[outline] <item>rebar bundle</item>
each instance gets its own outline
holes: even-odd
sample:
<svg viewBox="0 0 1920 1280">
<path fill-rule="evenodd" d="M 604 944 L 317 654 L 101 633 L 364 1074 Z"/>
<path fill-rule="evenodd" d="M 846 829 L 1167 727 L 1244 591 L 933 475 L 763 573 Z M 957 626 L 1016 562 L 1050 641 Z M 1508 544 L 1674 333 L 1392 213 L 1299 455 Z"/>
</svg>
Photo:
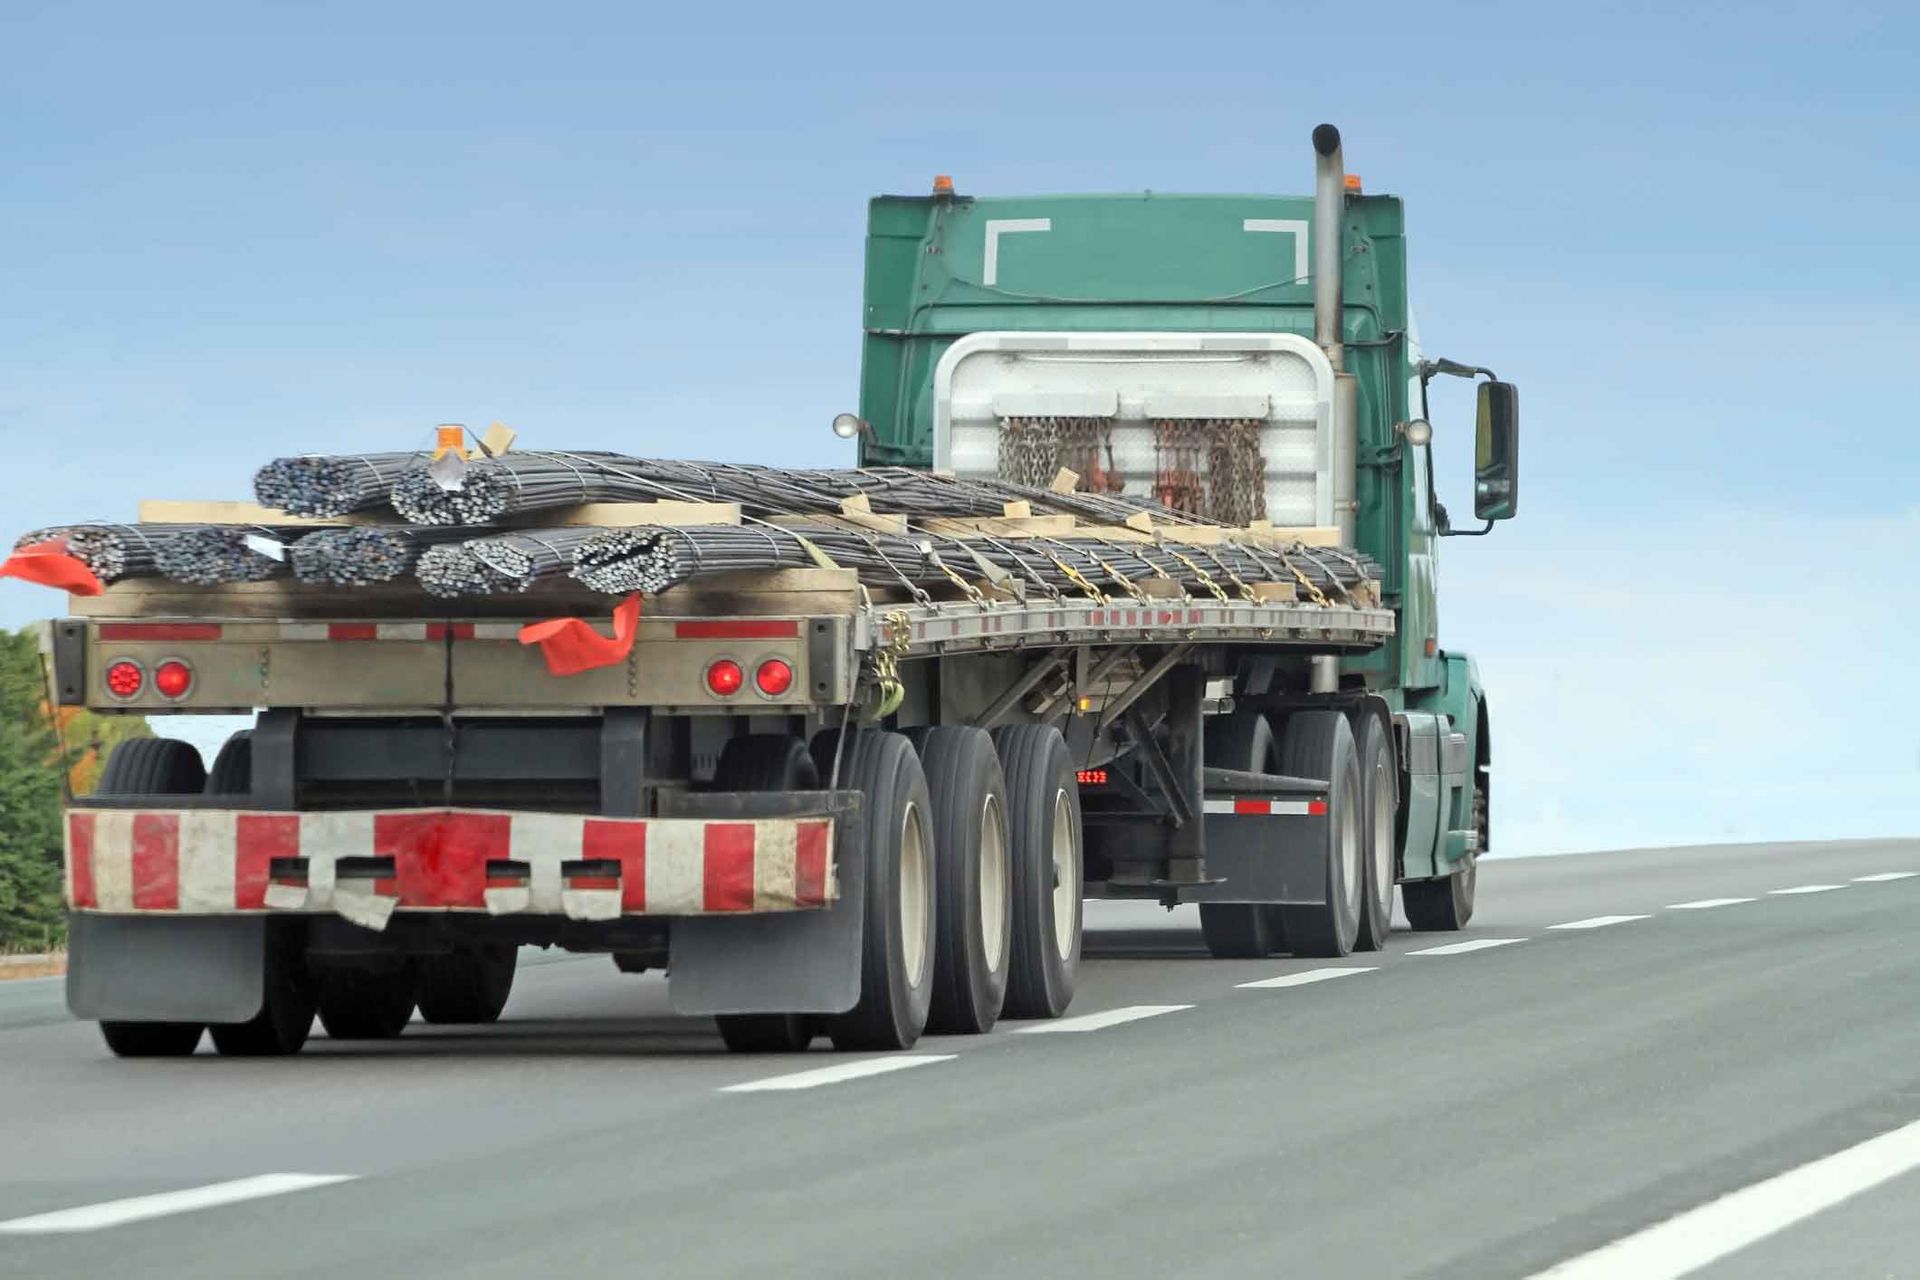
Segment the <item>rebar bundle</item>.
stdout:
<svg viewBox="0 0 1920 1280">
<path fill-rule="evenodd" d="M 466 531 L 385 525 L 324 529 L 310 533 L 293 543 L 288 557 L 294 576 L 302 582 L 349 586 L 365 586 L 395 581 L 413 572 L 423 552 L 450 537 L 464 537 Z"/>
<path fill-rule="evenodd" d="M 618 595 L 639 591 L 652 596 L 689 579 L 737 570 L 805 567 L 815 562 L 801 538 L 786 530 L 769 527 L 715 525 L 682 527 L 641 527 L 594 531 L 575 553 L 571 576 L 594 590 Z"/>
<path fill-rule="evenodd" d="M 574 570 L 576 553 L 586 543 L 607 531 L 601 528 L 584 526 L 520 531 L 429 547 L 419 558 L 416 573 L 424 589 L 439 596 L 504 594 L 525 592 L 539 582 L 566 577 Z"/>
<path fill-rule="evenodd" d="M 50 527 L 28 532 L 16 540 L 15 550 L 48 542 L 63 546 L 67 553 L 83 563 L 104 585 L 121 579 L 156 576 L 160 571 L 155 559 L 155 544 L 159 538 L 181 531 L 183 526 L 172 524 L 127 524 L 103 522 Z"/>
<path fill-rule="evenodd" d="M 194 585 L 220 585 L 264 580 L 287 573 L 287 544 L 305 532 L 261 526 L 186 526 L 155 540 L 153 555 L 160 573 L 173 580 Z"/>
<path fill-rule="evenodd" d="M 586 502 L 647 500 L 670 496 L 661 486 L 610 472 L 605 464 L 618 455 L 519 451 L 500 457 L 469 461 L 452 489 L 444 486 L 422 459 L 402 471 L 391 486 L 390 499 L 396 511 L 411 524 L 464 527 L 485 524 L 512 513 L 542 511 Z"/>
<path fill-rule="evenodd" d="M 424 456 L 417 452 L 358 455 L 305 455 L 274 459 L 255 473 L 254 492 L 260 505 L 308 517 L 328 518 L 387 504 L 394 482 Z"/>
</svg>

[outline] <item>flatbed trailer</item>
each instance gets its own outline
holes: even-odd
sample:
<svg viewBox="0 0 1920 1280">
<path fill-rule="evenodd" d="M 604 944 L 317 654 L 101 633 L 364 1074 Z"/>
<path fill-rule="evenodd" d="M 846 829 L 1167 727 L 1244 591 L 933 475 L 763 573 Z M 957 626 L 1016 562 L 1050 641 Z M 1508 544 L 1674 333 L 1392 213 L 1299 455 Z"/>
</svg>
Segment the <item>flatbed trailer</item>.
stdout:
<svg viewBox="0 0 1920 1280">
<path fill-rule="evenodd" d="M 706 576 L 625 605 L 573 586 L 449 601 L 409 583 L 347 589 L 276 580 L 205 588 L 141 577 L 80 597 L 44 632 L 53 701 L 111 713 L 253 715 L 210 765 L 172 738 L 128 741 L 67 815 L 71 1006 L 126 1056 L 190 1053 L 208 1027 L 223 1053 L 296 1052 L 317 1014 L 335 1038 L 399 1035 L 416 1008 L 431 1022 L 497 1019 L 523 944 L 609 953 L 624 971 L 667 970 L 674 1009 L 714 1017 L 735 1050 L 798 1050 L 824 1031 L 841 1047 L 905 1047 L 924 1031 L 983 1032 L 1000 1017 L 1058 1017 L 1072 1000 L 1085 897 L 1199 903 L 1208 946 L 1217 955 L 1338 954 L 1381 945 L 1398 882 L 1415 928 L 1460 928 L 1471 913 L 1474 863 L 1488 835 L 1486 706 L 1470 663 L 1433 645 L 1433 504 L 1423 420 L 1399 412 L 1430 373 L 1406 331 L 1374 339 L 1341 324 L 1341 244 L 1400 268 L 1397 240 L 1340 188 L 1338 140 L 1316 132 L 1322 186 L 1310 215 L 1334 256 L 1283 281 L 1286 305 L 1242 311 L 1191 286 L 1155 303 L 1169 315 L 1126 329 L 1115 305 L 1061 307 L 1003 288 L 1008 236 L 1054 232 L 1055 215 L 976 219 L 986 296 L 891 317 L 898 241 L 914 239 L 913 280 L 975 213 L 951 195 L 875 203 L 860 437 L 864 459 L 1004 478 L 1011 458 L 1057 485 L 1215 505 L 1196 520 L 1079 521 L 1010 504 L 999 519 L 875 515 L 863 502 L 781 523 L 1048 546 L 1065 532 L 1165 548 L 1194 573 L 1040 589 L 966 565 L 941 585 L 889 584 L 835 565 Z M 1512 514 L 1512 388 L 1485 383 L 1476 509 L 1491 519 Z M 591 627 L 618 655 L 566 668 L 528 627 Z M 1201 548 L 1226 540 L 1294 571 L 1262 582 L 1203 568 Z M 1325 591 L 1293 567 L 1310 546 L 1385 570 Z M 1308 218 L 1245 218 L 1235 234 L 1284 230 L 1306 263 Z M 1310 284 L 1316 341 L 1285 331 Z M 1342 349 L 1366 345 L 1379 377 L 1346 371 Z M 652 519 L 740 519 L 677 504 Z M 273 524 L 253 508 L 192 519 Z"/>
</svg>

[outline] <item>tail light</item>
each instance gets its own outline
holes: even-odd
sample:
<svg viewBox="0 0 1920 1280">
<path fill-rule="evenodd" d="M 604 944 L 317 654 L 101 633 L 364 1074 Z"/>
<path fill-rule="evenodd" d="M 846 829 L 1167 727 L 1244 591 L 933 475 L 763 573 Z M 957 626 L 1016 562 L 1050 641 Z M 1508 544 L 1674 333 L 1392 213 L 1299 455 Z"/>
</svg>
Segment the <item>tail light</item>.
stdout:
<svg viewBox="0 0 1920 1280">
<path fill-rule="evenodd" d="M 168 659 L 161 662 L 154 670 L 153 679 L 155 689 L 162 697 L 171 701 L 177 701 L 185 697 L 192 689 L 194 678 L 192 669 L 186 662 L 179 659 Z"/>
<path fill-rule="evenodd" d="M 756 684 L 761 693 L 771 697 L 777 697 L 787 692 L 793 684 L 794 674 L 791 665 L 783 660 L 774 657 L 761 663 L 755 673 Z"/>
<path fill-rule="evenodd" d="M 128 700 L 138 695 L 145 683 L 145 672 L 139 663 L 125 658 L 110 664 L 105 670 L 104 679 L 108 692 L 117 699 Z"/>
<path fill-rule="evenodd" d="M 706 671 L 706 683 L 710 691 L 717 696 L 728 697 L 737 693 L 744 684 L 744 671 L 738 663 L 730 659 L 719 659 L 711 664 Z"/>
</svg>

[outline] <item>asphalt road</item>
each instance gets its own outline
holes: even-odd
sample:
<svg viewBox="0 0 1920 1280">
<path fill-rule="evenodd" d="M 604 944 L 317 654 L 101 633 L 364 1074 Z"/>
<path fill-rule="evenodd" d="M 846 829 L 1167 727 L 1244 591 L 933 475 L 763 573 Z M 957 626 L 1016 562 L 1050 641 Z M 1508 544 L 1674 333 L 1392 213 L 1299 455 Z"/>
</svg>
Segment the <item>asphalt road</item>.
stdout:
<svg viewBox="0 0 1920 1280">
<path fill-rule="evenodd" d="M 1920 873 L 1920 841 L 1646 851 L 1486 863 L 1475 925 L 1462 936 L 1394 934 L 1385 953 L 1340 961 L 1210 961 L 1190 914 L 1096 903 L 1075 1014 L 1082 1031 L 926 1040 L 908 1056 L 731 1057 L 706 1024 L 666 1015 L 663 986 L 590 957 L 526 963 L 504 1022 L 476 1032 L 425 1028 L 374 1047 L 315 1040 L 298 1060 L 121 1062 L 61 1011 L 57 981 L 0 985 L 0 1275 L 30 1277 L 490 1277 L 652 1275 L 678 1277 L 1167 1276 L 1529 1277 L 1568 1261 L 1565 1276 L 1808 1276 L 1920 1276 L 1920 1127 L 1920 1029 Z M 1242 986 L 1329 968 L 1359 969 L 1330 980 Z M 814 1084 L 801 1070 L 847 1068 L 870 1073 Z M 341 1181 L 240 1182 L 274 1174 L 332 1175 Z M 728 1089 L 768 1081 L 813 1087 Z"/>
</svg>

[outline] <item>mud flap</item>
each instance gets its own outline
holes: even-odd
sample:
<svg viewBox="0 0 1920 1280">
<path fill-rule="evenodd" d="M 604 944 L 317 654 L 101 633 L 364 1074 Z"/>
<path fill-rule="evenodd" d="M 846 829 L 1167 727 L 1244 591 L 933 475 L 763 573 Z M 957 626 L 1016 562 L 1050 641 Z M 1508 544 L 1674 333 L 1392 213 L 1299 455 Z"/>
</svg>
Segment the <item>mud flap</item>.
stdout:
<svg viewBox="0 0 1920 1280">
<path fill-rule="evenodd" d="M 689 1015 L 752 1013 L 842 1013 L 856 1005 L 860 993 L 866 875 L 863 824 L 857 818 L 857 797 L 847 792 L 836 811 L 834 861 L 837 896 L 825 909 L 736 916 L 691 917 L 673 920 L 670 932 L 669 995 L 674 1012 Z"/>
<path fill-rule="evenodd" d="M 77 911 L 69 916 L 69 948 L 66 997 L 74 1016 L 88 1020 L 244 1023 L 260 1011 L 263 999 L 265 920 L 259 917 L 116 916 Z"/>
<path fill-rule="evenodd" d="M 1206 866 L 1209 879 L 1218 882 L 1182 889 L 1182 902 L 1245 902 L 1305 905 L 1323 903 L 1326 898 L 1326 848 L 1330 818 L 1323 814 L 1275 816 L 1208 813 L 1205 817 Z"/>
</svg>

